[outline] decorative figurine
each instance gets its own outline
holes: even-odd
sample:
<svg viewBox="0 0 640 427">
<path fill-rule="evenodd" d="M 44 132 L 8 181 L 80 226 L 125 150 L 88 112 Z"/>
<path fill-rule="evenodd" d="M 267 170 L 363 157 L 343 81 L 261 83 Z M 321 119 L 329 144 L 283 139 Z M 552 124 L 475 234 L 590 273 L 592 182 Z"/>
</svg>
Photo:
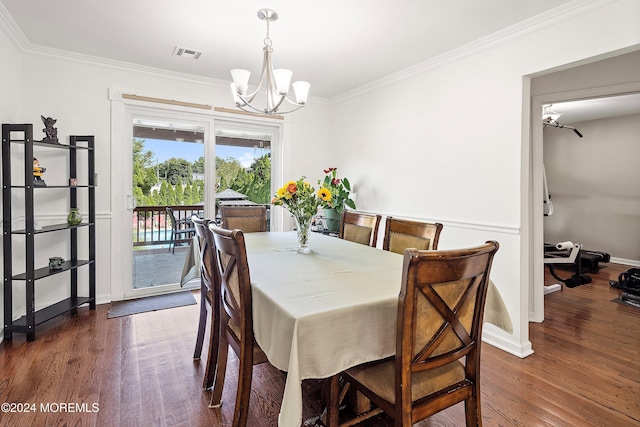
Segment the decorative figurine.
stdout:
<svg viewBox="0 0 640 427">
<path fill-rule="evenodd" d="M 46 171 L 46 168 L 40 166 L 40 163 L 37 158 L 33 157 L 33 166 L 34 186 L 46 186 L 45 182 L 42 178 L 43 173 Z"/>
<path fill-rule="evenodd" d="M 45 117 L 41 115 L 41 118 L 45 126 L 42 132 L 45 132 L 46 136 L 43 140 L 43 142 L 52 143 L 58 143 L 57 130 L 54 126 L 57 120 L 50 117 L 45 118 Z"/>
<path fill-rule="evenodd" d="M 62 269 L 63 264 L 65 260 L 61 257 L 52 257 L 50 258 L 49 259 L 49 269 L 52 270 L 58 270 Z"/>
</svg>

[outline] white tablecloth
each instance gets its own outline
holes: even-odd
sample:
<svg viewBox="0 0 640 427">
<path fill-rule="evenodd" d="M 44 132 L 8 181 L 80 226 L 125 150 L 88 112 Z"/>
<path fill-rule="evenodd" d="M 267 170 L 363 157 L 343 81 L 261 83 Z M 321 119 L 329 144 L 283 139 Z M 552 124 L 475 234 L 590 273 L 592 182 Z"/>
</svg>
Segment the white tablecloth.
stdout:
<svg viewBox="0 0 640 427">
<path fill-rule="evenodd" d="M 302 379 L 326 378 L 358 364 L 390 356 L 395 353 L 395 333 L 398 296 L 400 288 L 403 256 L 394 253 L 319 234 L 312 234 L 309 245 L 313 251 L 310 255 L 297 254 L 295 232 L 245 233 L 252 286 L 254 317 L 254 331 L 256 340 L 275 367 L 288 372 L 278 425 L 300 427 L 302 419 Z"/>
</svg>

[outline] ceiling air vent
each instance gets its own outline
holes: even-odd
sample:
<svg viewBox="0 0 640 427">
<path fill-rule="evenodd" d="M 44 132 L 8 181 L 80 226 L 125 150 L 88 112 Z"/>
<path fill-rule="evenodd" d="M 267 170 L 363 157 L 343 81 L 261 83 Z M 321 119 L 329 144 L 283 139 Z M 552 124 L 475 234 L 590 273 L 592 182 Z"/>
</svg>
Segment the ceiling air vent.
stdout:
<svg viewBox="0 0 640 427">
<path fill-rule="evenodd" d="M 173 55 L 186 58 L 197 59 L 201 56 L 202 52 L 194 49 L 184 48 L 185 47 L 176 46 L 174 50 Z"/>
</svg>

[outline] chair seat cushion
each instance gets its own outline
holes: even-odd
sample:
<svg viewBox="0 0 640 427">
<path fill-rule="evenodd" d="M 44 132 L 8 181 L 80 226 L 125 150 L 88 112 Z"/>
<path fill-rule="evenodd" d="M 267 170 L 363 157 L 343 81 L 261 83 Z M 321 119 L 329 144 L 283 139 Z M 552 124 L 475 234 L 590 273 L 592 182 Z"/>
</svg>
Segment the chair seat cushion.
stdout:
<svg viewBox="0 0 640 427">
<path fill-rule="evenodd" d="M 346 371 L 346 373 L 368 388 L 380 397 L 391 403 L 395 403 L 395 393 L 394 389 L 395 377 L 395 366 L 394 359 L 392 358 L 381 363 L 360 365 Z M 465 373 L 463 365 L 459 360 L 440 367 L 436 368 L 414 373 L 412 379 L 412 402 L 450 386 L 465 379 Z"/>
</svg>

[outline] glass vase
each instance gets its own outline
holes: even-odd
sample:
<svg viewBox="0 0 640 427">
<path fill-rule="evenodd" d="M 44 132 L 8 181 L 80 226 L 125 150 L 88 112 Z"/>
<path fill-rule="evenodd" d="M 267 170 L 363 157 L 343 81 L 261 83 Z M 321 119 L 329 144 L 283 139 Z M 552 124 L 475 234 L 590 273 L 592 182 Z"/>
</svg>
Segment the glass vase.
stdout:
<svg viewBox="0 0 640 427">
<path fill-rule="evenodd" d="M 71 208 L 69 213 L 67 217 L 67 220 L 68 224 L 72 225 L 76 225 L 81 223 L 82 222 L 82 218 L 80 214 L 79 213 L 79 209 L 77 208 Z"/>
<path fill-rule="evenodd" d="M 304 254 L 310 254 L 312 250 L 308 247 L 308 243 L 310 235 L 310 230 L 312 221 L 312 217 L 307 217 L 301 218 L 295 217 L 296 222 L 297 226 L 297 238 L 299 245 L 297 252 Z"/>
</svg>

